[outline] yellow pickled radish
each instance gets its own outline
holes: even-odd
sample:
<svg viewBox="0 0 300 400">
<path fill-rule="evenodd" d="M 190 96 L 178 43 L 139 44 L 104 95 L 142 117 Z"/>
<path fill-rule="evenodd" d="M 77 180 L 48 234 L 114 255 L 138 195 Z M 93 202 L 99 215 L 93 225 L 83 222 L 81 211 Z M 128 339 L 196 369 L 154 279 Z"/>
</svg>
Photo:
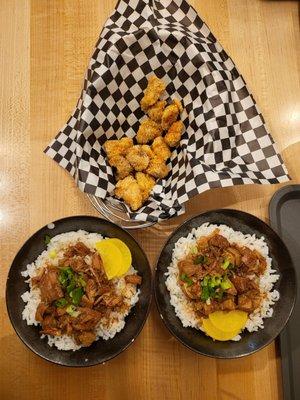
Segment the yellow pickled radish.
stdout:
<svg viewBox="0 0 300 400">
<path fill-rule="evenodd" d="M 218 311 L 214 312 L 209 315 L 209 319 L 214 326 L 218 329 L 224 332 L 240 331 L 244 328 L 247 321 L 248 316 L 246 312 L 238 310 L 234 310 L 228 312 L 222 311 Z"/>
<path fill-rule="evenodd" d="M 96 249 L 100 255 L 103 262 L 104 269 L 109 280 L 119 276 L 122 272 L 124 268 L 123 264 L 124 264 L 123 256 L 121 252 L 116 245 L 109 240 L 103 240 L 96 243 L 95 246 Z"/>
<path fill-rule="evenodd" d="M 131 252 L 127 245 L 122 241 L 120 239 L 114 238 L 110 238 L 112 239 L 106 239 L 117 246 L 120 251 L 123 257 L 123 261 L 124 261 L 121 275 L 123 275 L 128 272 L 132 263 L 132 257 Z"/>
<path fill-rule="evenodd" d="M 225 341 L 233 339 L 233 338 L 239 334 L 240 330 L 238 330 L 230 332 L 225 332 L 215 327 L 210 320 L 211 319 L 204 319 L 203 322 L 203 327 L 205 331 L 206 334 L 216 340 L 221 341 Z"/>
</svg>

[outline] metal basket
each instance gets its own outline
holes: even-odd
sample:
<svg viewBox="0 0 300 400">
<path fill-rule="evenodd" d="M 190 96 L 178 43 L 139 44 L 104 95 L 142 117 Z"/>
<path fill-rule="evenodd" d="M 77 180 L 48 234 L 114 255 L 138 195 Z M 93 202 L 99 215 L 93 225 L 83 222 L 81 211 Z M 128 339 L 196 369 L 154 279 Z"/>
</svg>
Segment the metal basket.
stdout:
<svg viewBox="0 0 300 400">
<path fill-rule="evenodd" d="M 87 194 L 90 201 L 96 210 L 107 219 L 112 222 L 118 225 L 124 229 L 138 229 L 145 228 L 151 226 L 155 224 L 155 222 L 148 222 L 131 220 L 128 216 L 126 212 L 125 208 L 123 204 L 118 202 L 113 199 L 102 199 L 91 194 Z"/>
</svg>

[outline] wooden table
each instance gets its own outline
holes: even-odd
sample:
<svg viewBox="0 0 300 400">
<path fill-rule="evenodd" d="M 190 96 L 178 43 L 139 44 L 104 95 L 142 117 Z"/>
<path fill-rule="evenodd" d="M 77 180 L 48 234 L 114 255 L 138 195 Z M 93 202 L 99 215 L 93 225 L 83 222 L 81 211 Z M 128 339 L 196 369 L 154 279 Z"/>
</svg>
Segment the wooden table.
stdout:
<svg viewBox="0 0 300 400">
<path fill-rule="evenodd" d="M 0 396 L 1 400 L 104 399 L 189 399 L 193 400 L 272 399 L 282 398 L 280 359 L 275 342 L 253 356 L 234 361 L 218 360 L 198 356 L 181 345 L 172 337 L 163 325 L 154 306 L 142 333 L 130 349 L 105 365 L 86 369 L 69 369 L 47 363 L 30 352 L 16 336 L 7 317 L 5 302 L 5 282 L 10 263 L 22 243 L 36 230 L 50 221 L 66 216 L 80 214 L 97 215 L 84 194 L 79 191 L 70 177 L 41 151 L 64 123 L 72 110 L 79 94 L 85 69 L 102 25 L 113 10 L 116 0 L 2 0 L 0 10 L 0 130 L 1 134 L 0 157 L 0 235 L 1 239 L 0 300 Z M 295 183 L 300 180 L 299 87 L 299 40 L 298 1 L 244 0 L 195 0 L 191 2 L 238 65 L 261 108 Z M 134 234 L 147 253 L 153 268 L 163 242 L 172 230 L 187 217 L 209 209 L 227 207 L 244 210 L 267 220 L 269 199 L 279 186 L 236 187 L 210 191 L 191 201 L 187 207 L 187 214 L 172 221 Z"/>
</svg>

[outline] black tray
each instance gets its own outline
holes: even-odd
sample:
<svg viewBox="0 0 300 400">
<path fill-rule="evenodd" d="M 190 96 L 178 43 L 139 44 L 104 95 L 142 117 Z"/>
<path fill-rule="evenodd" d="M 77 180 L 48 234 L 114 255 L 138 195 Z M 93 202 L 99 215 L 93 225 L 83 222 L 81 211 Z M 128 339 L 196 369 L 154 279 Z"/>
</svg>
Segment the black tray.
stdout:
<svg viewBox="0 0 300 400">
<path fill-rule="evenodd" d="M 288 185 L 277 191 L 271 200 L 269 207 L 269 213 L 271 225 L 276 232 L 281 236 L 289 250 L 292 257 L 296 272 L 297 286 L 300 287 L 300 192 L 300 185 Z M 282 361 L 283 391 L 285 400 L 300 400 L 300 296 L 297 297 L 293 314 L 286 328 L 280 336 L 280 346 Z"/>
</svg>

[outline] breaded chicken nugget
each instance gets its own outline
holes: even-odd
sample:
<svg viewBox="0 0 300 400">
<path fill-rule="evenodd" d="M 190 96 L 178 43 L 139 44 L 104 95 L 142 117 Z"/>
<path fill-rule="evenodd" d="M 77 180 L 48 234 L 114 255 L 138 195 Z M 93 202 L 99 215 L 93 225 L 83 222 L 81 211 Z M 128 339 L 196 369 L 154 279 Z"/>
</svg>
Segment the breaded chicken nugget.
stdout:
<svg viewBox="0 0 300 400">
<path fill-rule="evenodd" d="M 133 141 L 131 138 L 125 137 L 119 140 L 108 140 L 104 143 L 103 147 L 106 153 L 108 158 L 112 158 L 113 157 L 122 155 L 122 156 L 126 155 L 127 150 L 133 146 Z"/>
<path fill-rule="evenodd" d="M 127 160 L 136 171 L 141 171 L 145 170 L 148 166 L 150 160 L 147 154 L 142 148 L 142 146 L 138 145 L 136 145 L 129 149 L 129 150 L 126 156 Z"/>
<path fill-rule="evenodd" d="M 167 103 L 165 102 L 167 101 L 161 100 L 163 101 L 159 101 L 149 108 L 147 112 L 150 119 L 160 124 L 162 119 L 162 115 Z"/>
<path fill-rule="evenodd" d="M 149 159 L 153 158 L 155 155 L 155 153 L 154 153 L 149 145 L 141 145 L 142 150 L 148 155 Z"/>
<path fill-rule="evenodd" d="M 147 119 L 141 123 L 139 130 L 136 137 L 138 143 L 141 144 L 145 144 L 152 141 L 153 140 L 157 137 L 161 135 L 162 131 L 162 129 L 160 125 L 153 121 L 149 119 Z"/>
<path fill-rule="evenodd" d="M 145 111 L 156 103 L 161 95 L 164 91 L 166 87 L 165 86 L 164 82 L 158 78 L 154 75 L 150 77 L 148 81 L 148 85 L 144 93 L 144 96 L 141 101 L 141 107 L 143 111 Z"/>
<path fill-rule="evenodd" d="M 168 130 L 173 123 L 178 119 L 179 114 L 183 111 L 183 107 L 179 99 L 174 99 L 172 103 L 172 104 L 165 108 L 163 112 L 161 123 L 164 130 Z"/>
<path fill-rule="evenodd" d="M 171 152 L 163 137 L 158 137 L 154 139 L 154 140 L 151 147 L 153 151 L 157 156 L 161 158 L 165 161 L 170 158 L 171 154 Z"/>
<path fill-rule="evenodd" d="M 147 174 L 141 172 L 137 172 L 135 177 L 136 177 L 137 182 L 142 192 L 143 200 L 143 202 L 147 200 L 149 197 L 151 191 L 155 185 L 155 181 L 154 178 Z"/>
<path fill-rule="evenodd" d="M 183 107 L 181 101 L 176 98 L 173 100 L 173 104 L 174 104 L 178 107 L 179 111 L 180 114 L 183 110 Z"/>
<path fill-rule="evenodd" d="M 143 197 L 142 192 L 136 180 L 136 179 L 131 176 L 129 176 L 124 179 L 119 181 L 116 185 L 115 191 L 115 195 L 120 199 L 123 199 L 128 206 L 134 211 L 138 210 L 142 205 L 143 201 Z"/>
<path fill-rule="evenodd" d="M 163 178 L 167 176 L 169 172 L 169 169 L 162 158 L 156 156 L 151 159 L 148 167 L 146 171 L 148 174 L 156 178 Z"/>
<path fill-rule="evenodd" d="M 117 172 L 116 177 L 117 180 L 119 180 L 123 179 L 129 175 L 133 170 L 130 164 L 125 157 L 117 155 L 109 159 L 109 162 L 111 166 L 116 168 Z"/>
<path fill-rule="evenodd" d="M 179 110 L 177 105 L 173 103 L 165 108 L 164 112 L 163 112 L 161 125 L 162 125 L 163 130 L 168 130 L 173 123 L 178 119 L 179 114 Z"/>
<path fill-rule="evenodd" d="M 174 123 L 173 123 L 171 127 L 169 129 L 167 133 L 164 138 L 165 142 L 171 147 L 176 147 L 179 143 L 184 129 L 184 125 L 182 121 L 178 121 Z"/>
</svg>

